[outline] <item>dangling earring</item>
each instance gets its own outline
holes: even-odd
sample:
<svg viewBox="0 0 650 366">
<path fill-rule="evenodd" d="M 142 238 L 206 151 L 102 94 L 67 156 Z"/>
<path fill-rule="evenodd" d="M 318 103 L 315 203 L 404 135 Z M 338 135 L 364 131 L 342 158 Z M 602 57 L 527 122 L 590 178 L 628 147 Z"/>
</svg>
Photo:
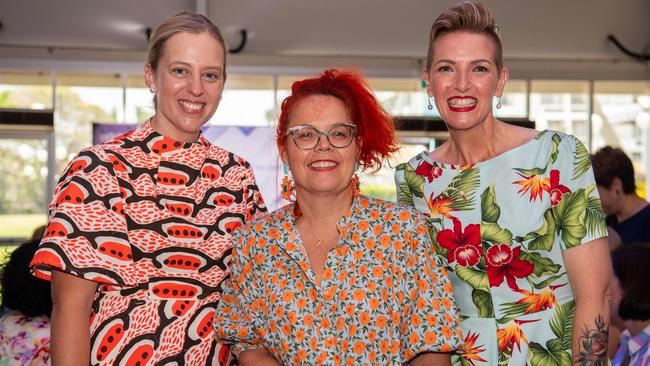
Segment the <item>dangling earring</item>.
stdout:
<svg viewBox="0 0 650 366">
<path fill-rule="evenodd" d="M 430 112 L 431 111 L 433 110 L 433 106 L 431 101 L 431 97 L 428 97 L 428 103 L 427 108 Z"/>
<path fill-rule="evenodd" d="M 358 162 L 355 166 L 355 172 L 351 180 L 351 185 L 353 197 L 358 197 L 360 194 L 360 181 L 359 176 L 357 172 L 359 168 Z"/>
<path fill-rule="evenodd" d="M 499 109 L 500 109 L 502 105 L 501 104 L 501 98 L 499 97 L 497 97 L 497 101 L 496 108 Z"/>
<path fill-rule="evenodd" d="M 284 176 L 282 180 L 281 187 L 281 196 L 284 200 L 289 201 L 293 200 L 292 199 L 292 195 L 294 187 L 289 177 L 289 168 L 287 164 L 283 164 Z"/>
<path fill-rule="evenodd" d="M 156 89 L 154 87 L 150 87 L 149 89 L 151 94 L 155 94 L 156 93 Z"/>
</svg>

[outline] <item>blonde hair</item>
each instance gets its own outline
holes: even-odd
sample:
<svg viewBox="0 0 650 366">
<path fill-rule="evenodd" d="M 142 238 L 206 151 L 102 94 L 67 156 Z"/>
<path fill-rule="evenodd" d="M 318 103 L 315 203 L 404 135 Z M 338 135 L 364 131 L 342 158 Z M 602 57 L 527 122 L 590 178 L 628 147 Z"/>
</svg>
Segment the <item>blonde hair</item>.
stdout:
<svg viewBox="0 0 650 366">
<path fill-rule="evenodd" d="M 224 67 L 223 74 L 225 78 L 226 56 L 227 50 L 224 38 L 219 28 L 206 17 L 200 14 L 185 11 L 177 14 L 167 19 L 157 26 L 150 39 L 147 51 L 147 61 L 151 68 L 155 71 L 164 51 L 164 47 L 168 39 L 174 35 L 181 32 L 187 32 L 197 34 L 206 32 L 215 38 L 223 48 L 224 52 Z"/>
<path fill-rule="evenodd" d="M 463 1 L 442 12 L 433 23 L 430 32 L 426 69 L 429 70 L 433 61 L 434 43 L 440 37 L 448 33 L 465 31 L 473 33 L 484 34 L 493 40 L 495 47 L 495 60 L 498 72 L 503 68 L 502 43 L 497 33 L 498 29 L 495 23 L 494 17 L 489 9 L 482 3 L 475 1 Z"/>
</svg>

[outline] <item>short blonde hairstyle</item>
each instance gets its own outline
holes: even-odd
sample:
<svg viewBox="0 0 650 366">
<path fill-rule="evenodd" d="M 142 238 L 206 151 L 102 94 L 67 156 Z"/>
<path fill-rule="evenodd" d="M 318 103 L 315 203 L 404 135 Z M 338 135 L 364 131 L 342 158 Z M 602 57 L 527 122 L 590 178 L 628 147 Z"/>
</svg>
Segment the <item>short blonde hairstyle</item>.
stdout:
<svg viewBox="0 0 650 366">
<path fill-rule="evenodd" d="M 181 32 L 187 32 L 195 34 L 206 32 L 215 38 L 224 50 L 224 67 L 223 74 L 225 78 L 226 58 L 227 50 L 224 38 L 219 28 L 206 17 L 200 14 L 183 11 L 167 19 L 157 26 L 150 39 L 147 51 L 147 61 L 151 68 L 155 71 L 164 51 L 164 47 L 168 39 L 174 35 Z"/>
<path fill-rule="evenodd" d="M 498 29 L 496 25 L 494 17 L 489 9 L 481 3 L 476 1 L 463 1 L 442 12 L 433 23 L 430 32 L 426 69 L 429 70 L 433 61 L 434 43 L 437 39 L 446 34 L 456 32 L 466 32 L 484 34 L 494 41 L 495 47 L 495 62 L 497 67 L 497 71 L 501 71 L 503 64 L 502 46 L 501 41 L 497 33 Z"/>
</svg>

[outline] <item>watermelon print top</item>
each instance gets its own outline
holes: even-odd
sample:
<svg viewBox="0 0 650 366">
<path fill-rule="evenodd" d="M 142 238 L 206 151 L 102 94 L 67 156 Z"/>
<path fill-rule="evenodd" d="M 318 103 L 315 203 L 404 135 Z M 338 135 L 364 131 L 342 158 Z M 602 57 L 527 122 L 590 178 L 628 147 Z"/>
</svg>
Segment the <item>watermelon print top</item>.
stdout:
<svg viewBox="0 0 650 366">
<path fill-rule="evenodd" d="M 37 277 L 49 279 L 52 270 L 59 270 L 99 283 L 91 314 L 91 365 L 135 364 L 178 365 L 218 365 L 229 357 L 229 348 L 217 345 L 212 325 L 216 304 L 221 296 L 221 284 L 230 261 L 232 232 L 265 208 L 249 164 L 231 153 L 209 143 L 202 135 L 193 144 L 174 141 L 155 132 L 147 121 L 134 130 L 112 140 L 81 151 L 69 164 L 59 182 L 50 205 L 49 225 L 31 264 Z"/>
<path fill-rule="evenodd" d="M 572 325 L 576 306 L 563 259 L 563 251 L 607 235 L 603 215 L 587 150 L 575 137 L 552 131 L 544 131 L 528 142 L 489 160 L 470 165 L 457 166 L 435 162 L 424 152 L 396 168 L 396 180 L 399 202 L 411 205 L 429 215 L 436 252 L 445 259 L 461 314 L 465 345 L 464 354 L 453 359 L 456 365 L 571 365 Z M 560 363 L 546 363 L 549 359 Z"/>
<path fill-rule="evenodd" d="M 401 365 L 423 351 L 449 352 L 460 347 L 460 328 L 456 307 L 451 298 L 453 292 L 445 271 L 436 261 L 425 224 L 420 214 L 410 208 L 362 196 L 354 199 L 351 208 L 338 222 L 339 244 L 328 253 L 321 283 L 317 284 L 298 230 L 292 204 L 255 219 L 235 235 L 230 280 L 224 284 L 224 294 L 218 308 L 215 324 L 218 336 L 227 343 L 234 343 L 233 352 L 263 347 L 284 365 Z"/>
</svg>

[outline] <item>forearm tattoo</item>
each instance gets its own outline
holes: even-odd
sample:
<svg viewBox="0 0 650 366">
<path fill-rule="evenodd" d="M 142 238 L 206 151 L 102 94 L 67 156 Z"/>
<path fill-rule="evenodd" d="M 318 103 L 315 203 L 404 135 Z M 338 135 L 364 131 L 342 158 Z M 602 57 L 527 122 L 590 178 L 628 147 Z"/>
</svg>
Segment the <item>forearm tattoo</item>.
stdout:
<svg viewBox="0 0 650 366">
<path fill-rule="evenodd" d="M 598 315 L 595 321 L 595 328 L 589 329 L 587 325 L 585 325 L 578 340 L 578 350 L 576 350 L 576 357 L 575 359 L 576 365 L 585 366 L 606 366 L 608 363 L 607 355 L 608 339 L 608 326 L 601 315 Z"/>
</svg>

